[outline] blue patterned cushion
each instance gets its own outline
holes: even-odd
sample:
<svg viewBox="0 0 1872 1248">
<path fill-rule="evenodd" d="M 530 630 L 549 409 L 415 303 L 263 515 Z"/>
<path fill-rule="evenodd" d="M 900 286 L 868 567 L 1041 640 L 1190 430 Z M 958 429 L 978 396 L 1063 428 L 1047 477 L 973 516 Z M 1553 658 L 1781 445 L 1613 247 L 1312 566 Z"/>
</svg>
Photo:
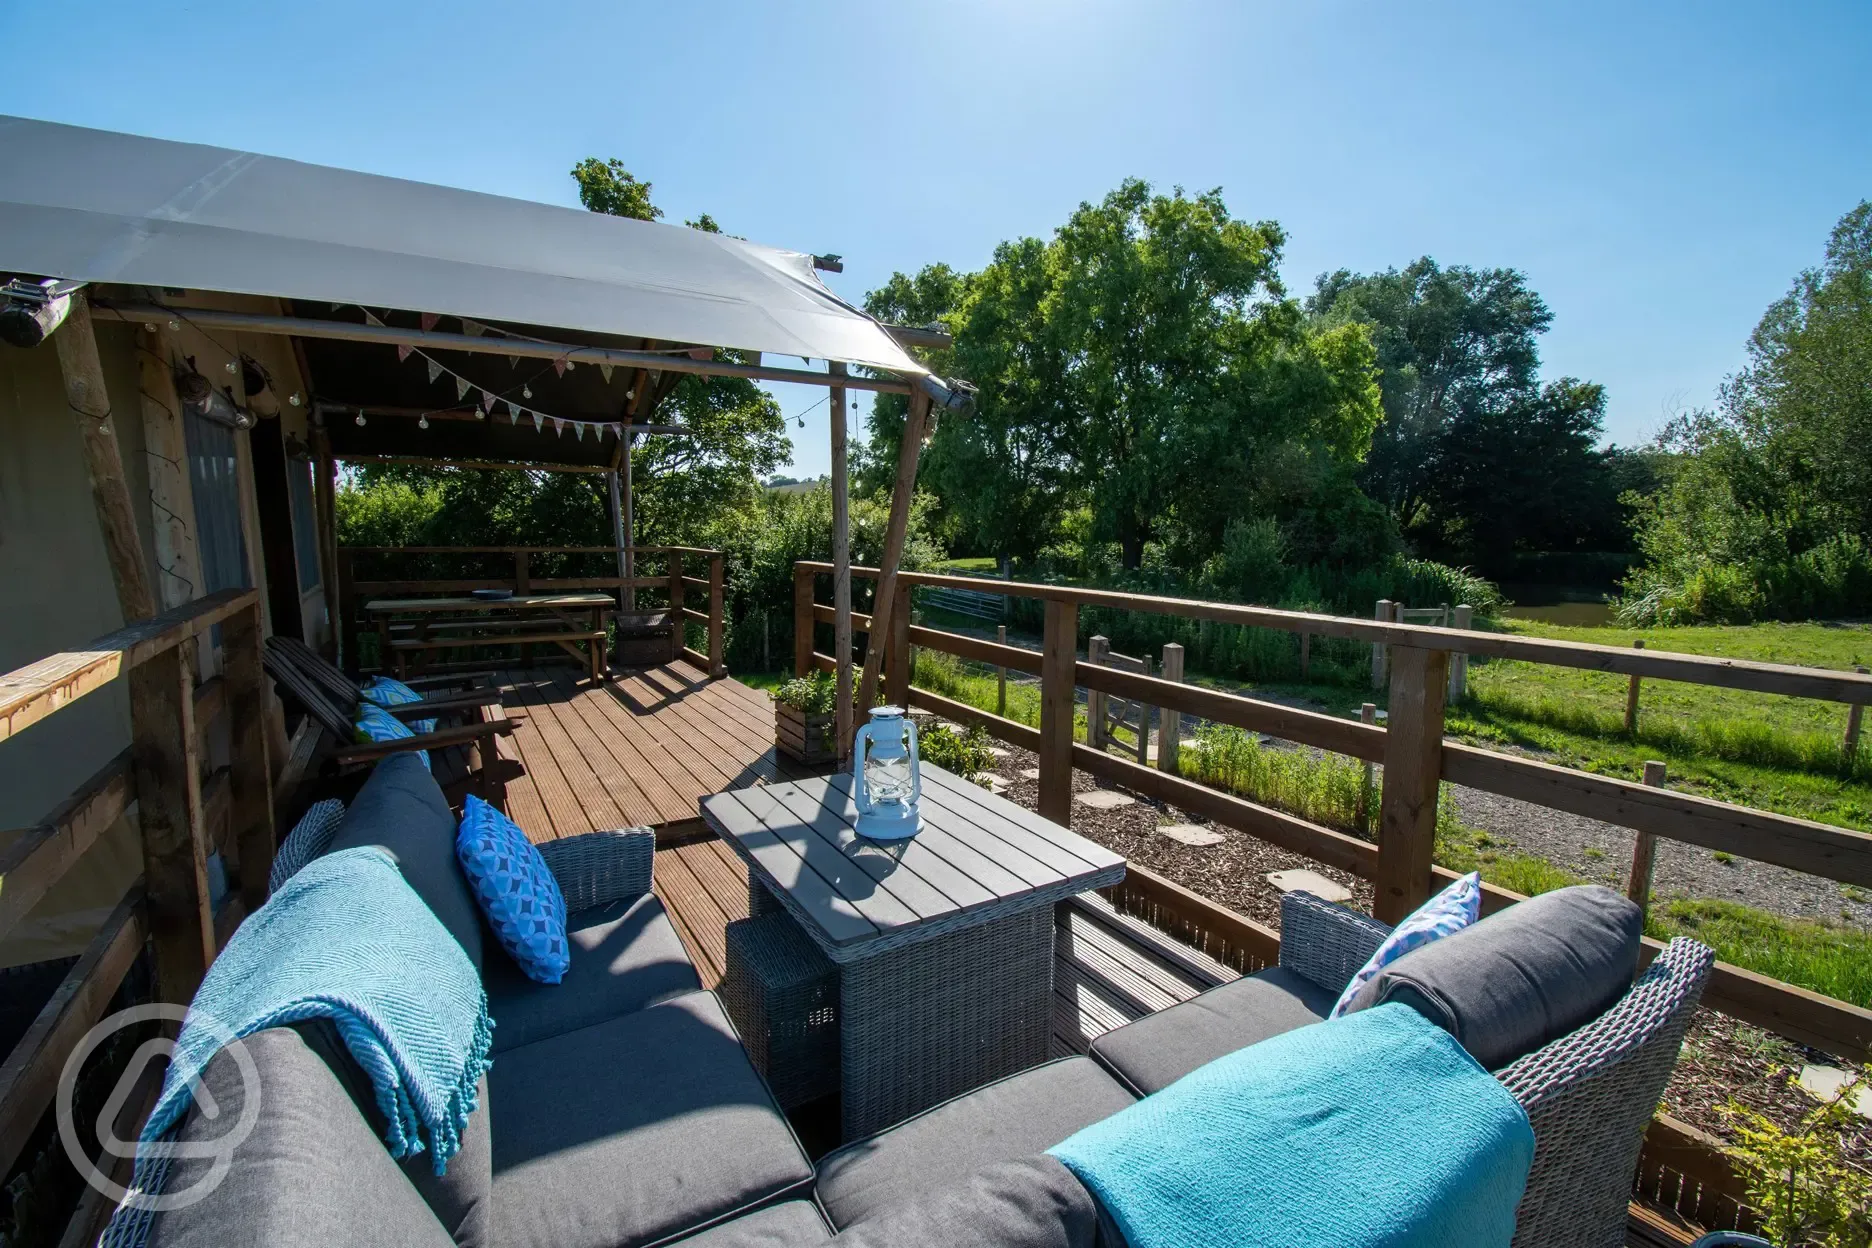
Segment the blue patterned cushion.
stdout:
<svg viewBox="0 0 1872 1248">
<path fill-rule="evenodd" d="M 395 741 L 409 738 L 415 735 L 411 728 L 395 718 L 377 704 L 361 701 L 358 708 L 357 729 L 359 741 L 363 743 Z M 431 765 L 427 750 L 417 750 L 417 754 L 427 770 Z"/>
<path fill-rule="evenodd" d="M 1451 884 L 1398 924 L 1365 965 L 1354 975 L 1335 1005 L 1329 1017 L 1338 1018 L 1349 1012 L 1352 1001 L 1362 987 L 1385 967 L 1415 949 L 1473 924 L 1478 918 L 1481 895 L 1479 873 L 1473 872 Z"/>
<path fill-rule="evenodd" d="M 362 697 L 367 701 L 384 708 L 424 701 L 424 696 L 396 679 L 380 675 L 375 677 L 362 691 Z M 438 721 L 434 717 L 412 722 L 413 732 L 419 735 L 434 731 Z"/>
<path fill-rule="evenodd" d="M 466 797 L 457 838 L 457 854 L 477 901 L 501 944 L 528 977 L 540 983 L 559 984 L 570 962 L 565 903 L 559 884 L 537 849 L 514 823 L 495 808 L 473 795 Z"/>
</svg>

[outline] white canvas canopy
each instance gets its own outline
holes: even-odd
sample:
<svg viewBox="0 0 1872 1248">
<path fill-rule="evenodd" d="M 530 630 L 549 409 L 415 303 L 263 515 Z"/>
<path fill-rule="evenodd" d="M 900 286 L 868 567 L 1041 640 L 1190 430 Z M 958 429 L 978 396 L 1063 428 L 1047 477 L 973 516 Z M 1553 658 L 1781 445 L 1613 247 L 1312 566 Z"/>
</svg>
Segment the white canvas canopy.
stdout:
<svg viewBox="0 0 1872 1248">
<path fill-rule="evenodd" d="M 390 308 L 845 362 L 914 377 L 927 373 L 875 320 L 836 297 L 817 277 L 810 256 L 695 230 L 200 145 L 0 116 L 0 270 L 88 281 L 227 292 Z"/>
</svg>

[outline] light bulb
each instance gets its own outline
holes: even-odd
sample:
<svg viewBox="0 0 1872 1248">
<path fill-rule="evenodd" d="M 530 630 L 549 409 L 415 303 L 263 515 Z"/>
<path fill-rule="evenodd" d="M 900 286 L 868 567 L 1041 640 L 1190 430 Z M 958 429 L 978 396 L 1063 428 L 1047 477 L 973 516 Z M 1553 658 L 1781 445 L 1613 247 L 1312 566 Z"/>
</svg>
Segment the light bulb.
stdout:
<svg viewBox="0 0 1872 1248">
<path fill-rule="evenodd" d="M 419 418 L 419 429 L 429 429 L 429 422 L 425 414 Z"/>
<path fill-rule="evenodd" d="M 523 385 L 523 398 L 532 398 L 533 396 L 529 386 Z"/>
<path fill-rule="evenodd" d="M 289 397 L 289 404 L 294 407 L 301 407 L 302 398 L 299 392 L 293 392 Z"/>
<path fill-rule="evenodd" d="M 233 374 L 237 372 L 237 365 L 231 360 L 225 363 L 224 367 L 226 372 Z"/>
<path fill-rule="evenodd" d="M 179 322 L 173 319 L 168 322 L 168 328 L 173 332 L 180 332 L 181 326 Z"/>
<path fill-rule="evenodd" d="M 576 365 L 575 361 L 567 360 L 565 366 L 567 372 L 574 371 Z"/>
<path fill-rule="evenodd" d="M 365 426 L 367 422 L 364 414 L 361 412 L 355 417 L 355 422 L 357 426 L 361 427 Z"/>
</svg>

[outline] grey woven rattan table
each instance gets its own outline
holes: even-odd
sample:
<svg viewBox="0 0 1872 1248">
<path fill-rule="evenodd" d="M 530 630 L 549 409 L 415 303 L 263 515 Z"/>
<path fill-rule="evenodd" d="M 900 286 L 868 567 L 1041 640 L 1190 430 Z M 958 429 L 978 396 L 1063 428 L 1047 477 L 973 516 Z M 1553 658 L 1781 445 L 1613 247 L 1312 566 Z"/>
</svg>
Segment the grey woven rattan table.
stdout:
<svg viewBox="0 0 1872 1248">
<path fill-rule="evenodd" d="M 860 1137 L 983 1083 L 1042 1062 L 1047 1056 L 1052 1011 L 1054 903 L 1077 893 L 1119 883 L 1125 870 L 1123 858 L 973 784 L 926 763 L 922 770 L 922 831 L 907 841 L 873 842 L 856 834 L 850 775 L 734 790 L 702 799 L 701 815 L 839 970 L 841 1123 L 847 1139 Z"/>
</svg>

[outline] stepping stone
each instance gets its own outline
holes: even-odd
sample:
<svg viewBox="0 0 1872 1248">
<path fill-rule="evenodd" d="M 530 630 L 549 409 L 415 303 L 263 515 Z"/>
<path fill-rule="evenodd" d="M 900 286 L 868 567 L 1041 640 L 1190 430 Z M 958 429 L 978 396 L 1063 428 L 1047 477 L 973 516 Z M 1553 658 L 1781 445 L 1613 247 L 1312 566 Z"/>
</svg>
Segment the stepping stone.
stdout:
<svg viewBox="0 0 1872 1248">
<path fill-rule="evenodd" d="M 1073 794 L 1075 801 L 1097 810 L 1111 810 L 1134 804 L 1135 799 L 1125 794 L 1110 790 L 1097 789 Z"/>
<path fill-rule="evenodd" d="M 1182 844 L 1194 847 L 1209 847 L 1222 843 L 1226 838 L 1224 834 L 1214 830 L 1191 824 L 1172 824 L 1159 826 L 1157 833 Z"/>
<path fill-rule="evenodd" d="M 1018 773 L 1022 778 L 1033 781 L 1038 781 L 1040 777 L 1040 770 L 1036 767 L 1022 768 Z"/>
<path fill-rule="evenodd" d="M 986 749 L 991 756 L 997 758 L 1005 758 L 1010 756 L 1010 752 L 1004 748 L 996 746 L 987 746 Z"/>
<path fill-rule="evenodd" d="M 1353 894 L 1350 890 L 1320 873 L 1305 868 L 1270 872 L 1265 879 L 1283 893 L 1303 891 L 1313 894 L 1328 902 L 1341 903 L 1352 901 Z"/>
<path fill-rule="evenodd" d="M 976 782 L 986 788 L 992 793 L 999 795 L 1005 794 L 1011 787 L 1008 781 L 993 773 L 984 772 L 977 775 Z"/>
<path fill-rule="evenodd" d="M 1833 1101 L 1852 1076 L 1843 1069 L 1825 1065 L 1809 1064 L 1802 1067 L 1798 1081 L 1803 1089 L 1823 1101 Z M 1861 1117 L 1872 1119 L 1872 1088 L 1862 1085 L 1847 1100 L 1847 1107 Z"/>
</svg>

